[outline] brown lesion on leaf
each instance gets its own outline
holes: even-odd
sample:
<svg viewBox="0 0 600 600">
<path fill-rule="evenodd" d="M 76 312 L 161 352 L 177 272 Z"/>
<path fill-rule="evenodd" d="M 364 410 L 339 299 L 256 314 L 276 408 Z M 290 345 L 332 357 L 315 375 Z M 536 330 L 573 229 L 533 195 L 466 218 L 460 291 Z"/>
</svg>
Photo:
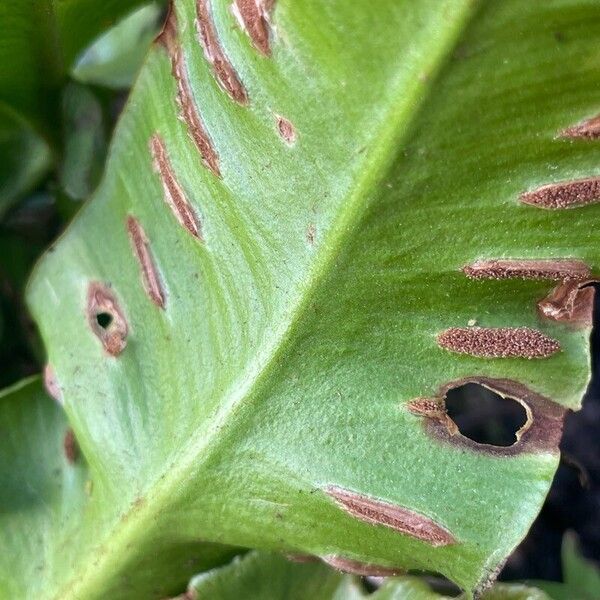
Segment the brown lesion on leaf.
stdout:
<svg viewBox="0 0 600 600">
<path fill-rule="evenodd" d="M 164 142 L 156 132 L 150 139 L 150 150 L 152 155 L 154 170 L 159 176 L 162 184 L 164 195 L 164 199 L 179 223 L 189 231 L 196 238 L 203 240 L 201 232 L 201 226 L 198 218 L 188 201 L 182 188 L 178 182 L 168 156 Z"/>
<path fill-rule="evenodd" d="M 240 104 L 244 105 L 248 103 L 248 96 L 245 89 L 232 65 L 222 49 L 212 17 L 210 5 L 210 0 L 196 0 L 196 11 L 197 17 L 195 22 L 198 35 L 207 61 L 212 65 L 216 78 L 220 85 L 229 95 L 234 100 Z"/>
<path fill-rule="evenodd" d="M 413 402 L 409 402 L 407 406 L 412 413 L 425 417 L 423 421 L 427 432 L 435 438 L 459 447 L 498 456 L 510 456 L 531 452 L 544 452 L 557 453 L 562 431 L 566 409 L 548 398 L 534 392 L 521 383 L 512 380 L 473 376 L 444 384 L 435 396 L 427 401 L 444 407 L 443 411 L 417 413 L 412 406 Z M 457 426 L 447 414 L 445 408 L 445 397 L 451 389 L 460 387 L 469 383 L 479 384 L 509 401 L 516 401 L 522 405 L 526 414 L 526 421 L 515 434 L 516 442 L 510 446 L 498 446 L 479 443 L 462 435 Z M 416 401 L 423 402 L 423 398 Z"/>
<path fill-rule="evenodd" d="M 270 23 L 270 13 L 274 4 L 274 0 L 235 0 L 232 6 L 232 12 L 239 22 L 241 27 L 249 36 L 254 46 L 265 56 L 270 56 L 271 52 L 270 43 L 271 28 Z"/>
<path fill-rule="evenodd" d="M 366 563 L 335 554 L 321 556 L 321 560 L 328 565 L 341 572 L 362 576 L 384 577 L 401 575 L 407 572 L 403 569 Z"/>
<path fill-rule="evenodd" d="M 462 268 L 464 275 L 472 279 L 529 279 L 552 280 L 558 281 L 567 279 L 582 280 L 589 277 L 591 271 L 588 265 L 581 260 L 573 259 L 490 259 L 486 260 L 478 260 Z"/>
<path fill-rule="evenodd" d="M 408 408 L 413 414 L 426 417 L 444 422 L 449 431 L 453 434 L 458 433 L 458 428 L 455 422 L 448 415 L 443 399 L 439 398 L 417 398 L 408 403 Z"/>
<path fill-rule="evenodd" d="M 164 28 L 159 38 L 160 43 L 164 46 L 170 58 L 172 73 L 177 85 L 177 93 L 176 98 L 181 118 L 186 125 L 190 136 L 197 148 L 206 167 L 214 174 L 219 177 L 221 176 L 218 156 L 216 152 L 195 104 L 189 83 L 183 50 L 177 38 L 177 28 L 175 12 L 171 9 Z"/>
<path fill-rule="evenodd" d="M 108 286 L 98 282 L 91 282 L 88 289 L 86 312 L 89 325 L 93 332 L 100 340 L 106 352 L 112 356 L 118 356 L 126 347 L 128 331 L 128 324 L 113 292 Z"/>
<path fill-rule="evenodd" d="M 600 115 L 587 119 L 576 125 L 567 128 L 560 133 L 560 137 L 576 139 L 581 138 L 591 140 L 600 139 Z"/>
<path fill-rule="evenodd" d="M 79 456 L 80 452 L 78 444 L 73 430 L 69 428 L 66 432 L 63 439 L 63 448 L 65 456 L 67 460 L 70 464 L 74 464 L 77 460 Z"/>
<path fill-rule="evenodd" d="M 522 193 L 520 197 L 521 202 L 530 205 L 545 209 L 555 210 L 558 209 L 569 209 L 600 202 L 600 177 L 595 177 L 573 181 L 556 183 L 545 185 L 534 190 Z"/>
<path fill-rule="evenodd" d="M 43 372 L 43 381 L 46 392 L 55 400 L 60 404 L 63 405 L 62 391 L 56 377 L 55 372 L 51 364 L 49 363 L 45 365 Z"/>
<path fill-rule="evenodd" d="M 165 305 L 165 295 L 160 278 L 150 251 L 148 239 L 139 221 L 133 216 L 129 215 L 126 221 L 126 226 L 134 254 L 136 258 L 140 268 L 144 289 L 154 304 L 159 307 L 164 309 Z"/>
<path fill-rule="evenodd" d="M 528 359 L 541 358 L 546 358 L 560 351 L 561 347 L 559 342 L 538 330 L 527 327 L 504 327 L 498 328 L 476 327 L 452 327 L 437 335 L 437 342 L 440 347 L 449 351 L 481 358 L 524 358 Z"/>
<path fill-rule="evenodd" d="M 446 529 L 428 517 L 406 508 L 399 506 L 346 489 L 336 486 L 327 486 L 324 491 L 346 512 L 362 521 L 375 525 L 381 525 L 429 544 L 435 547 L 448 545 L 456 543 L 454 536 Z"/>
<path fill-rule="evenodd" d="M 316 238 L 316 225 L 311 223 L 312 224 L 309 224 L 306 230 L 306 239 L 309 245 L 313 246 L 315 244 Z"/>
<path fill-rule="evenodd" d="M 287 560 L 294 563 L 298 563 L 302 564 L 309 563 L 314 563 L 319 561 L 319 558 L 313 555 L 308 554 L 296 553 L 286 553 L 284 555 Z"/>
<path fill-rule="evenodd" d="M 591 327 L 593 323 L 593 311 L 595 294 L 594 280 L 565 280 L 550 292 L 548 296 L 538 302 L 537 306 L 540 315 L 544 318 L 578 327 Z"/>
<path fill-rule="evenodd" d="M 293 145 L 296 140 L 296 131 L 294 125 L 287 119 L 279 115 L 276 115 L 277 126 L 278 132 L 281 138 L 289 145 Z"/>
</svg>

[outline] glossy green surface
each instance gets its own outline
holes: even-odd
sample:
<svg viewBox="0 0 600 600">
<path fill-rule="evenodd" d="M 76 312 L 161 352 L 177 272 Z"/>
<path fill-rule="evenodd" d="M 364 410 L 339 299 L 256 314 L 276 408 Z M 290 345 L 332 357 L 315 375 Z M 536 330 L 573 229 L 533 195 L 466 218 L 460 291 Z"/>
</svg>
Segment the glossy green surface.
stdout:
<svg viewBox="0 0 600 600">
<path fill-rule="evenodd" d="M 358 577 L 343 574 L 314 563 L 303 564 L 291 563 L 280 556 L 264 553 L 252 552 L 242 557 L 237 557 L 231 564 L 207 572 L 194 578 L 188 588 L 186 600 L 200 600 L 207 598 L 214 600 L 318 600 L 448 600 L 451 596 L 446 596 L 433 591 L 424 581 L 414 577 L 398 577 L 385 579 L 375 591 L 370 592 Z M 519 584 L 498 584 L 482 595 L 481 600 L 551 600 L 542 591 Z"/>
<path fill-rule="evenodd" d="M 176 87 L 166 49 L 157 45 L 141 72 L 114 139 L 105 177 L 96 195 L 34 273 L 28 297 L 62 390 L 67 415 L 89 464 L 95 501 L 69 540 L 74 559 L 62 561 L 62 536 L 46 538 L 60 566 L 39 582 L 24 557 L 20 570 L 0 559 L 0 569 L 47 598 L 148 598 L 156 581 L 178 581 L 198 571 L 180 559 L 185 550 L 202 552 L 203 541 L 321 555 L 335 554 L 369 563 L 442 572 L 470 592 L 492 576 L 530 527 L 547 491 L 559 458 L 556 450 L 497 456 L 435 441 L 405 406 L 412 398 L 431 396 L 446 382 L 473 375 L 514 379 L 567 407 L 577 408 L 588 379 L 588 331 L 539 320 L 535 303 L 552 289 L 552 282 L 468 280 L 459 268 L 479 258 L 580 258 L 599 271 L 598 205 L 555 213 L 518 204 L 519 193 L 546 183 L 600 175 L 600 143 L 555 139 L 558 132 L 600 111 L 599 3 L 581 0 L 471 2 L 466 0 L 380 0 L 377 5 L 339 0 L 279 1 L 273 13 L 272 57 L 258 54 L 223 0 L 211 2 L 219 41 L 248 91 L 248 106 L 237 105 L 217 84 L 196 36 L 194 1 L 179 0 L 176 11 L 192 97 L 220 159 L 221 180 L 205 168 L 177 108 Z M 563 351 L 547 359 L 484 359 L 452 354 L 436 346 L 435 335 L 450 326 L 466 326 L 474 318 L 480 326 L 531 326 L 559 340 Z M 322 490 L 333 484 L 425 515 L 451 532 L 458 543 L 437 548 L 386 527 L 367 524 L 343 512 Z M 93 280 L 110 284 L 129 326 L 126 349 L 117 357 L 107 355 L 86 321 L 86 296 Z M 202 222 L 203 243 L 181 227 L 167 205 L 147 146 L 157 131 L 162 137 L 177 180 Z M 124 222 L 133 214 L 143 226 L 165 295 L 163 310 L 145 292 Z M 298 140 L 290 147 L 277 135 L 276 114 L 293 122 Z"/>
</svg>

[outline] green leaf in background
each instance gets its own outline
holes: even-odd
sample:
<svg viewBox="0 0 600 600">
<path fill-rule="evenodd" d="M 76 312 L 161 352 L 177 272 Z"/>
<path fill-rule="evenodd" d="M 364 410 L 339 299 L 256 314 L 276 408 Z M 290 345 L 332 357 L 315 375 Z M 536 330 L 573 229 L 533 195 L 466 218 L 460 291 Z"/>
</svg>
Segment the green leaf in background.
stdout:
<svg viewBox="0 0 600 600">
<path fill-rule="evenodd" d="M 158 32 L 162 10 L 158 4 L 153 3 L 136 10 L 94 42 L 78 59 L 72 70 L 72 74 L 75 79 L 84 83 L 100 85 L 118 89 L 129 88 L 132 84 L 152 41 Z"/>
<path fill-rule="evenodd" d="M 139 0 L 19 0 L 0 2 L 0 216 L 17 200 L 34 187 L 56 160 L 61 132 L 61 89 L 76 58 L 96 36 L 113 25 L 120 18 L 144 2 Z M 139 52 L 145 52 L 148 45 L 144 42 L 139 48 Z M 154 4 L 154 12 L 159 10 Z"/>
<path fill-rule="evenodd" d="M 52 163 L 52 159 L 49 147 L 43 140 L 27 123 L 11 110 L 0 105 L 0 219 L 9 208 L 23 195 L 32 189 L 50 167 Z"/>
<path fill-rule="evenodd" d="M 0 393 L 0 539 L 3 567 L 0 577 L 0 595 L 2 599 L 35 598 L 31 591 L 49 578 L 60 576 L 78 563 L 77 546 L 69 541 L 78 539 L 81 522 L 90 517 L 100 530 L 103 526 L 98 514 L 106 514 L 106 505 L 117 499 L 104 497 L 90 478 L 88 467 L 59 404 L 44 392 L 39 376 L 23 381 Z M 188 546 L 179 558 L 200 571 L 220 564 L 232 556 L 232 552 L 220 546 L 204 544 L 202 554 L 194 554 Z M 163 597 L 185 583 L 175 582 L 170 574 L 162 570 L 150 571 L 143 562 L 137 566 L 139 573 L 132 573 L 133 581 L 137 576 L 153 581 L 146 597 Z M 38 582 L 29 581 L 25 586 L 14 574 L 22 571 L 24 561 Z M 41 585 L 39 597 L 50 597 Z M 127 582 L 122 582 L 122 593 L 127 594 Z"/>
<path fill-rule="evenodd" d="M 194 578 L 182 600 L 200 600 L 206 598 L 212 600 L 327 600 L 448 600 L 450 597 L 436 593 L 423 581 L 415 577 L 401 577 L 385 579 L 375 592 L 369 592 L 359 578 L 334 571 L 321 564 L 310 563 L 302 564 L 295 563 L 273 554 L 252 552 L 242 557 L 236 557 L 231 564 L 209 571 Z M 481 600 L 550 600 L 542 591 L 518 584 L 498 584 L 482 595 Z"/>
<path fill-rule="evenodd" d="M 576 537 L 572 532 L 564 535 L 562 550 L 563 583 L 542 581 L 530 582 L 543 590 L 554 600 L 597 600 L 600 593 L 600 570 L 597 565 L 583 557 L 578 550 Z"/>
<path fill-rule="evenodd" d="M 26 555 L 0 554 L 0 571 L 13 587 L 37 598 L 154 598 L 154 591 L 199 572 L 181 557 L 211 542 L 315 555 L 332 564 L 355 564 L 360 571 L 403 568 L 441 572 L 472 594 L 492 580 L 536 517 L 556 469 L 563 412 L 578 407 L 588 379 L 591 288 L 580 288 L 599 271 L 598 190 L 600 147 L 589 120 L 600 112 L 599 4 L 585 0 L 473 2 L 469 0 L 380 0 L 377 4 L 336 0 L 279 1 L 269 16 L 240 1 L 237 18 L 229 0 L 179 0 L 163 35 L 141 71 L 114 138 L 105 175 L 96 195 L 37 269 L 30 284 L 29 303 L 41 330 L 69 420 L 91 471 L 93 508 L 82 515 L 76 534 L 52 531 L 42 536 L 52 568 L 39 575 Z M 489 447 L 463 438 L 444 415 L 444 393 L 466 382 L 476 382 L 523 406 L 523 426 L 513 447 Z M 41 527 L 22 518 L 22 537 Z"/>
<path fill-rule="evenodd" d="M 118 19 L 142 4 L 145 0 L 105 0 L 101 2 L 94 0 L 20 0 L 16 2 L 3 2 L 0 6 L 0 22 L 2 26 L 2 35 L 0 39 L 0 101 L 27 117 L 39 123 L 58 114 L 58 95 L 60 86 L 79 53 L 98 35 L 116 23 Z"/>
<path fill-rule="evenodd" d="M 60 182 L 63 190 L 73 199 L 83 200 L 87 198 L 94 190 L 100 178 L 104 164 L 106 152 L 106 144 L 103 119 L 102 106 L 91 90 L 80 84 L 70 83 L 65 89 L 63 95 L 63 120 L 65 129 L 64 136 L 65 144 L 64 155 L 61 165 Z"/>
</svg>

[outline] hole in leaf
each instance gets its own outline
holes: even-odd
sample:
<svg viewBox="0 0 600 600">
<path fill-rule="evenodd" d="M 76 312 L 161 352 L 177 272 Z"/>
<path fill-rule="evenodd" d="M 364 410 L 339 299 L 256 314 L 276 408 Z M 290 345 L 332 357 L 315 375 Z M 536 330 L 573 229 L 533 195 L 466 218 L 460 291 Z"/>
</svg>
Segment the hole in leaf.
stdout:
<svg viewBox="0 0 600 600">
<path fill-rule="evenodd" d="M 468 383 L 450 390 L 446 394 L 445 402 L 448 415 L 456 424 L 462 435 L 478 443 L 499 446 L 512 446 L 517 440 L 516 433 L 527 423 L 527 414 L 525 408 L 516 400 L 509 398 L 505 398 L 481 385 L 474 383 Z"/>
<path fill-rule="evenodd" d="M 103 329 L 108 329 L 111 324 L 113 320 L 113 316 L 109 313 L 105 312 L 100 313 L 96 314 L 96 320 L 99 326 Z"/>
</svg>

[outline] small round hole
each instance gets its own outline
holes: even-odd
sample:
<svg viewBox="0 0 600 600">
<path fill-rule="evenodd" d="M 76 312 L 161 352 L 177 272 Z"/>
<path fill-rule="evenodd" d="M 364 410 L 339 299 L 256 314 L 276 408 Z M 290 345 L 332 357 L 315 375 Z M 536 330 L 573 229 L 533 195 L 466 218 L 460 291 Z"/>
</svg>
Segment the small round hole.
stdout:
<svg viewBox="0 0 600 600">
<path fill-rule="evenodd" d="M 478 443 L 504 447 L 513 445 L 517 441 L 516 434 L 527 421 L 527 414 L 524 407 L 514 399 L 505 398 L 481 385 L 474 383 L 469 383 L 452 389 L 447 392 L 445 402 L 448 415 L 456 424 L 462 435 Z"/>
<path fill-rule="evenodd" d="M 98 324 L 101 328 L 106 329 L 110 326 L 113 320 L 113 318 L 111 314 L 104 312 L 96 314 L 96 320 Z"/>
</svg>

